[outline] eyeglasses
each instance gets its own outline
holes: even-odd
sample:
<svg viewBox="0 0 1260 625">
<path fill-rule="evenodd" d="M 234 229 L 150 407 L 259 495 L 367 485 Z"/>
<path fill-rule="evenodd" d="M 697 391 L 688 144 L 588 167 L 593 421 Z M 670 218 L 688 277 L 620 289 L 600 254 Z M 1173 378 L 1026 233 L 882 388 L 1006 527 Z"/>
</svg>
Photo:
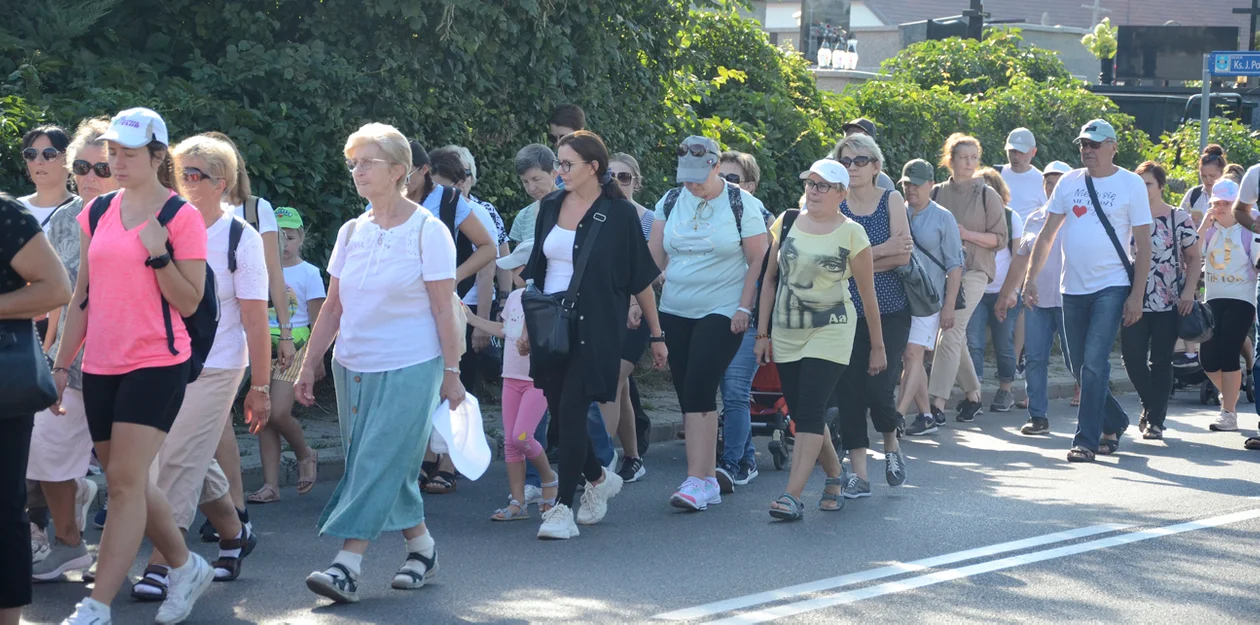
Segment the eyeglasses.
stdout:
<svg viewBox="0 0 1260 625">
<path fill-rule="evenodd" d="M 719 178 L 720 178 L 730 183 L 738 185 L 742 183 L 741 175 L 732 173 L 730 174 L 724 174 L 726 175 L 719 174 Z"/>
<path fill-rule="evenodd" d="M 809 179 L 804 181 L 804 186 L 806 191 L 816 190 L 818 193 L 823 194 L 827 193 L 833 189 L 841 186 L 841 185 L 823 182 L 822 184 Z"/>
<path fill-rule="evenodd" d="M 677 156 L 683 157 L 690 153 L 692 156 L 701 157 L 708 153 L 717 154 L 703 144 L 681 144 L 677 150 Z"/>
<path fill-rule="evenodd" d="M 31 147 L 23 149 L 22 154 L 25 160 L 30 162 L 34 162 L 38 156 L 42 156 L 45 161 L 53 161 L 64 151 L 51 147 L 45 148 L 41 151 Z"/>
<path fill-rule="evenodd" d="M 619 183 L 625 185 L 629 185 L 634 181 L 636 177 L 633 173 L 629 172 L 619 172 L 613 175 Z"/>
<path fill-rule="evenodd" d="M 387 160 L 375 158 L 362 158 L 358 159 L 346 159 L 345 164 L 348 170 L 352 172 L 361 167 L 366 171 L 372 168 L 375 163 L 387 163 Z"/>
<path fill-rule="evenodd" d="M 193 184 L 201 182 L 204 180 L 215 180 L 216 178 L 196 168 L 190 167 L 185 167 L 182 171 L 182 178 L 184 182 Z"/>
<path fill-rule="evenodd" d="M 89 172 L 94 171 L 99 178 L 110 178 L 112 173 L 107 162 L 90 163 L 85 160 L 75 160 L 72 164 L 72 171 L 75 175 L 82 176 L 86 176 Z"/>
<path fill-rule="evenodd" d="M 860 167 L 864 167 L 876 159 L 868 156 L 859 156 L 855 157 L 842 157 L 836 161 L 847 169 L 853 166 Z"/>
<path fill-rule="evenodd" d="M 579 161 L 575 162 L 565 160 L 567 161 L 555 161 L 553 169 L 558 170 L 563 173 L 570 173 L 574 165 L 579 163 L 584 164 L 592 162 L 590 161 Z"/>
<path fill-rule="evenodd" d="M 1083 149 L 1087 148 L 1092 150 L 1096 150 L 1102 147 L 1105 142 L 1099 142 L 1087 139 L 1078 140 L 1080 148 Z"/>
</svg>

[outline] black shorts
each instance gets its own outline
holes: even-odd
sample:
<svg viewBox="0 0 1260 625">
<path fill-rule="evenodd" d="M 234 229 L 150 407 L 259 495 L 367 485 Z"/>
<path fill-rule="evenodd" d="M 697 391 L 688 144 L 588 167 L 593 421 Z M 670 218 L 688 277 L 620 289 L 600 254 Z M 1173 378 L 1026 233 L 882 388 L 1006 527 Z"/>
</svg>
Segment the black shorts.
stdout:
<svg viewBox="0 0 1260 625">
<path fill-rule="evenodd" d="M 669 367 L 682 412 L 687 413 L 715 412 L 717 390 L 732 360 L 742 344 L 743 334 L 735 334 L 730 331 L 731 318 L 718 314 L 711 314 L 697 320 L 661 313 L 660 322 L 667 343 Z"/>
<path fill-rule="evenodd" d="M 100 375 L 84 372 L 82 388 L 85 410 L 92 439 L 95 443 L 111 441 L 113 425 L 117 423 L 129 423 L 152 427 L 168 434 L 182 405 L 189 374 L 190 362 L 186 361 L 177 365 L 139 369 L 120 375 Z"/>
<path fill-rule="evenodd" d="M 1205 372 L 1235 372 L 1241 370 L 1240 360 L 1243 343 L 1254 327 L 1256 310 L 1254 304 L 1236 299 L 1222 298 L 1208 301 L 1215 319 L 1212 339 L 1201 345 L 1201 362 Z"/>
<path fill-rule="evenodd" d="M 628 329 L 623 340 L 621 358 L 623 360 L 637 365 L 641 359 L 649 343 L 650 331 L 648 325 L 645 321 L 640 323 L 639 329 Z"/>
</svg>

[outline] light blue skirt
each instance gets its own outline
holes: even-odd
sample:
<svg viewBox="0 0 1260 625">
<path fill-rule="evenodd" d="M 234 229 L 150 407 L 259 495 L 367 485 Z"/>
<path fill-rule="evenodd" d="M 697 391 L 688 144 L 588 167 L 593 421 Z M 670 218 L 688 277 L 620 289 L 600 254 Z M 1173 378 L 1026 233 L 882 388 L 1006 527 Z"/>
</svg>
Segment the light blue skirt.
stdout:
<svg viewBox="0 0 1260 625">
<path fill-rule="evenodd" d="M 438 357 L 429 361 L 397 370 L 377 373 L 352 372 L 334 361 L 333 370 L 339 420 L 345 453 L 345 472 L 325 508 L 319 521 L 320 533 L 347 539 L 373 540 L 383 532 L 412 528 L 424 522 L 424 508 L 418 480 L 431 430 L 431 416 L 439 402 L 439 392 L 443 375 L 442 358 Z"/>
</svg>

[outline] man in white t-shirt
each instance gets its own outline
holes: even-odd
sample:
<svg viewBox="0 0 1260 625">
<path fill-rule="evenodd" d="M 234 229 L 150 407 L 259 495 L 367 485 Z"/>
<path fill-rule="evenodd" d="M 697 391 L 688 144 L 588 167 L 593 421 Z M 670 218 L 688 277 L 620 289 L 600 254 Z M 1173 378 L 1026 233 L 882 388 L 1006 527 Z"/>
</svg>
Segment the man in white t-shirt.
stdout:
<svg viewBox="0 0 1260 625">
<path fill-rule="evenodd" d="M 1034 307 L 1038 302 L 1038 284 L 1035 277 L 1041 270 L 1061 230 L 1063 241 L 1063 315 L 1071 363 L 1082 388 L 1076 435 L 1067 457 L 1070 462 L 1093 462 L 1096 453 L 1111 454 L 1119 448 L 1119 438 L 1129 424 L 1128 416 L 1110 392 L 1110 354 L 1121 325 L 1131 325 L 1141 318 L 1146 279 L 1151 267 L 1150 229 L 1152 217 L 1144 182 L 1140 176 L 1113 164 L 1118 148 L 1115 129 L 1101 118 L 1085 124 L 1077 138 L 1083 167 L 1062 176 L 1049 201 L 1047 221 L 1035 245 L 1024 296 Z M 1131 258 L 1128 242 L 1132 240 L 1136 259 Z"/>
<path fill-rule="evenodd" d="M 1252 209 L 1260 198 L 1260 163 L 1250 167 L 1246 172 L 1239 186 L 1239 194 L 1233 205 L 1233 214 L 1237 222 L 1254 233 L 1260 233 L 1260 222 L 1253 217 Z M 1246 449 L 1260 449 L 1260 436 L 1247 439 L 1245 445 Z M 1260 373 L 1260 359 L 1257 358 L 1252 370 L 1253 377 Z M 1256 401 L 1258 412 L 1260 412 L 1260 400 Z M 1260 304 L 1260 294 L 1257 294 L 1257 303 Z"/>
<path fill-rule="evenodd" d="M 1009 163 L 1000 168 L 1001 175 L 1008 187 L 1010 194 L 1009 208 L 1016 212 L 1022 220 L 1026 222 L 1031 213 L 1045 205 L 1047 198 L 1043 185 L 1043 175 L 1039 170 L 1032 166 L 1032 162 L 1037 153 L 1036 139 L 1031 131 L 1025 128 L 1016 128 L 1007 136 L 1006 149 Z"/>
</svg>

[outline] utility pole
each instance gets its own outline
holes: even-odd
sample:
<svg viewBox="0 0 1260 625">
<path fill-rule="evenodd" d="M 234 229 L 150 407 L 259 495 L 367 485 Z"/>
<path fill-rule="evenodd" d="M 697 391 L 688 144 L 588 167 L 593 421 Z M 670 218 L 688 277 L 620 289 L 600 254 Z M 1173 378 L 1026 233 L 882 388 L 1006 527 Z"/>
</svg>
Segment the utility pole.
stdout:
<svg viewBox="0 0 1260 625">
<path fill-rule="evenodd" d="M 1081 8 L 1092 9 L 1092 20 L 1091 25 L 1097 25 L 1101 20 L 1101 14 L 1106 13 L 1110 13 L 1111 9 L 1104 8 L 1100 5 L 1101 0 L 1094 0 L 1094 4 L 1092 6 L 1088 5 L 1081 5 Z M 1260 0 L 1252 0 L 1255 1 L 1260 1 Z"/>
</svg>

